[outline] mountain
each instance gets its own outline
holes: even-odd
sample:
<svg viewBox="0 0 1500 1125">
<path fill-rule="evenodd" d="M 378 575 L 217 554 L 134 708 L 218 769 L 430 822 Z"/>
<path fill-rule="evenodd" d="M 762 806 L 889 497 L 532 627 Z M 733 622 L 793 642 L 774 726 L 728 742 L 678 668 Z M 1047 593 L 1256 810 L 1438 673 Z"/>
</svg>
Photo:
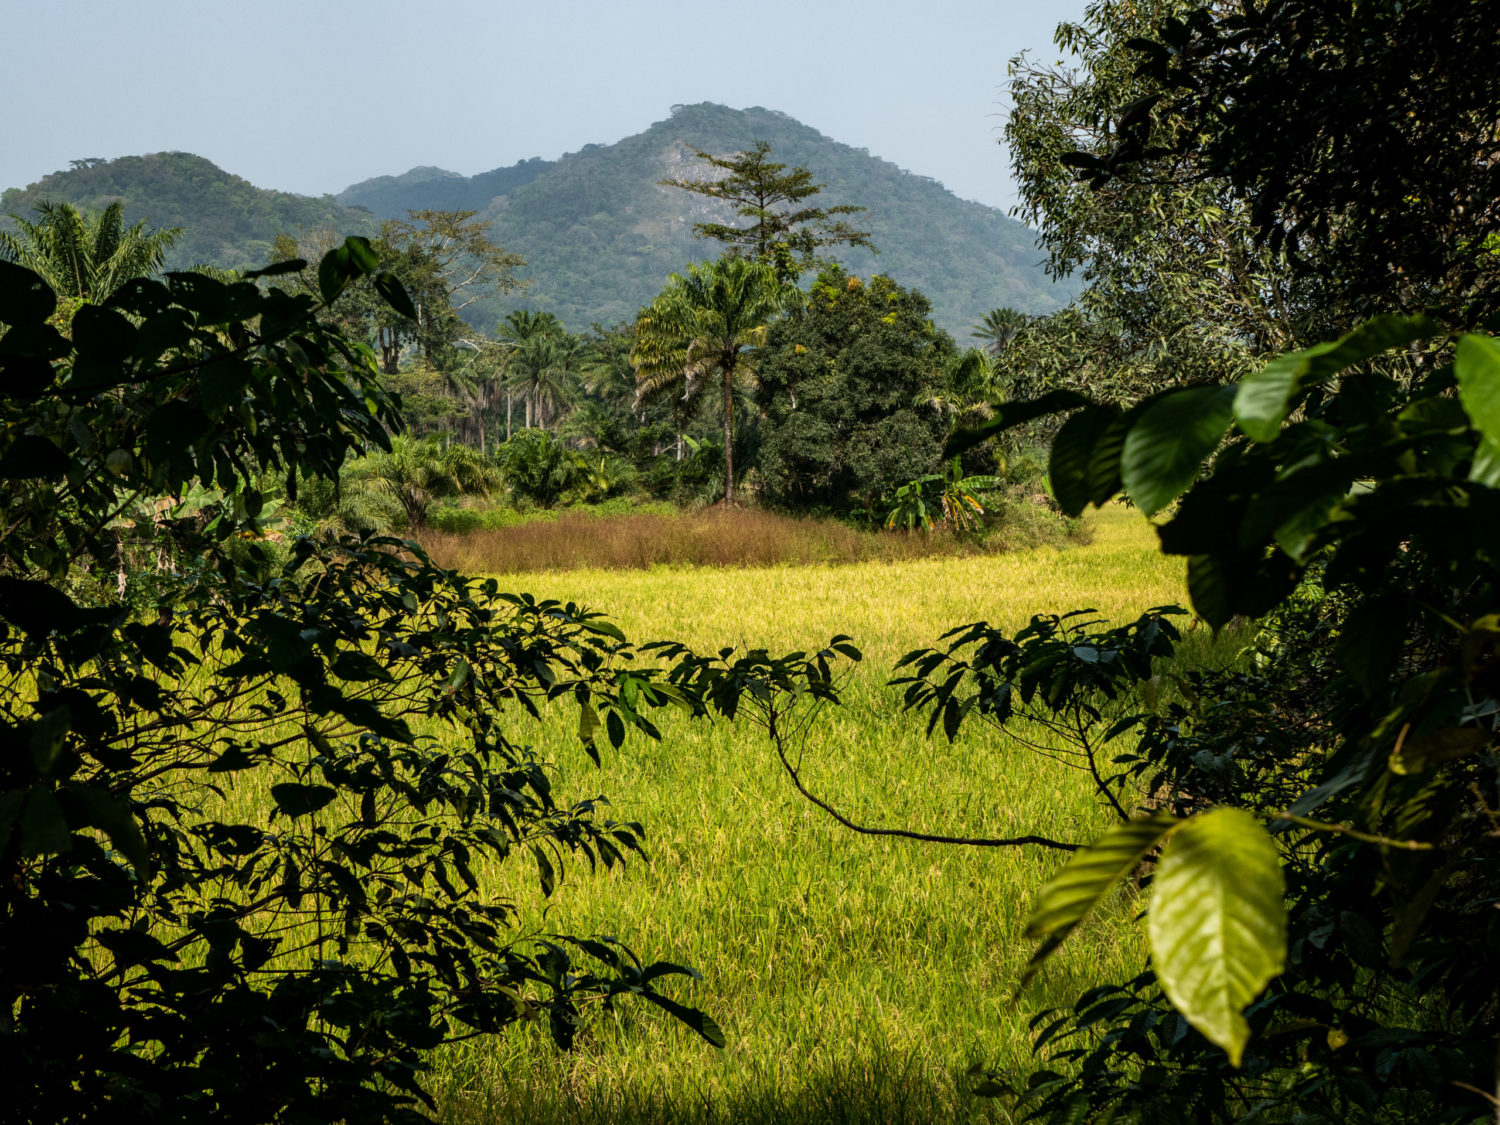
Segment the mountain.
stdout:
<svg viewBox="0 0 1500 1125">
<path fill-rule="evenodd" d="M 826 205 L 854 203 L 869 209 L 859 217 L 880 253 L 857 250 L 840 255 L 857 274 L 884 273 L 930 297 L 936 322 L 962 340 L 987 310 L 1003 305 L 1044 313 L 1070 300 L 1072 287 L 1049 282 L 1032 231 L 993 208 L 959 199 L 936 182 L 832 139 L 780 112 L 703 104 L 673 107 L 670 117 L 612 145 L 587 145 L 554 161 L 532 159 L 470 177 L 430 166 L 365 181 L 333 196 L 310 197 L 262 189 L 193 154 L 171 152 L 84 163 L 0 195 L 0 212 L 27 216 L 35 203 L 45 198 L 97 209 L 116 199 L 124 200 L 127 221 L 186 228 L 168 260 L 173 268 L 199 263 L 241 268 L 264 264 L 277 233 L 331 229 L 341 233 L 376 234 L 383 218 L 402 218 L 415 209 L 474 210 L 491 223 L 493 240 L 527 259 L 528 289 L 469 306 L 466 317 L 485 328 L 516 306 L 551 311 L 573 329 L 628 320 L 660 291 L 669 273 L 719 253 L 718 243 L 693 238 L 693 222 L 734 220 L 725 204 L 660 184 L 663 177 L 700 178 L 710 169 L 695 157 L 695 149 L 726 155 L 766 139 L 777 162 L 808 167 L 826 188 L 815 200 Z"/>
<path fill-rule="evenodd" d="M 170 252 L 168 268 L 180 268 L 201 263 L 230 268 L 249 268 L 266 264 L 276 234 L 333 227 L 344 234 L 375 234 L 380 224 L 369 212 L 344 206 L 328 195 L 316 198 L 258 188 L 242 178 L 223 171 L 207 159 L 189 153 L 171 152 L 126 157 L 106 162 L 78 162 L 72 170 L 54 173 L 23 189 L 11 188 L 0 195 L 0 214 L 29 218 L 34 204 L 43 200 L 68 202 L 98 211 L 117 198 L 125 203 L 126 222 L 146 219 L 151 227 L 183 227 L 183 233 Z"/>
<path fill-rule="evenodd" d="M 695 158 L 695 150 L 724 154 L 747 149 L 758 139 L 771 143 L 775 161 L 809 168 L 825 187 L 817 203 L 855 203 L 869 209 L 860 217 L 880 254 L 857 250 L 839 255 L 850 269 L 862 274 L 881 272 L 922 291 L 932 300 L 935 320 L 962 340 L 986 311 L 1004 304 L 1040 314 L 1069 301 L 1073 287 L 1054 285 L 1042 270 L 1032 231 L 994 208 L 959 199 L 939 183 L 832 139 L 780 112 L 759 108 L 740 110 L 704 103 L 674 107 L 670 117 L 612 145 L 588 145 L 553 162 L 534 159 L 465 179 L 437 169 L 366 181 L 337 194 L 340 203 L 367 207 L 379 217 L 404 217 L 407 209 L 422 206 L 475 210 L 492 223 L 492 239 L 527 258 L 527 292 L 489 303 L 485 318 L 514 306 L 551 311 L 572 327 L 626 320 L 658 293 L 668 273 L 717 254 L 718 244 L 693 238 L 692 224 L 703 221 L 733 221 L 727 206 L 659 183 L 664 177 L 699 178 L 709 168 Z"/>
<path fill-rule="evenodd" d="M 383 176 L 370 179 L 348 188 L 336 197 L 345 206 L 362 207 L 383 218 L 406 218 L 409 210 L 483 210 L 497 197 L 507 195 L 528 184 L 555 166 L 557 162 L 531 158 L 510 166 L 470 177 L 433 167 L 417 167 L 399 176 Z"/>
</svg>

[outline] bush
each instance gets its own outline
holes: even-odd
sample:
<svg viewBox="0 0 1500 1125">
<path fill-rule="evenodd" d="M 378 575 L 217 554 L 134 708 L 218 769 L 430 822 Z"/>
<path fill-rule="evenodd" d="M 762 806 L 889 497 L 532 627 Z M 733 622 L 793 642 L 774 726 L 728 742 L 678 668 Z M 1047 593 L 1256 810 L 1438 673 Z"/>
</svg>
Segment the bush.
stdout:
<svg viewBox="0 0 1500 1125">
<path fill-rule="evenodd" d="M 80 308 L 69 341 L 48 324 L 56 298 L 34 273 L 0 262 L 6 396 L 0 399 L 0 510 L 11 533 L 0 539 L 0 823 L 0 1094 L 10 1118 L 26 1122 L 423 1120 L 425 1052 L 447 1040 L 540 1018 L 560 1045 L 572 1043 L 581 1005 L 640 995 L 722 1044 L 713 1022 L 659 991 L 659 980 L 686 969 L 642 963 L 616 944 L 558 935 L 526 944 L 507 931 L 516 907 L 482 890 L 471 871 L 481 856 L 533 864 L 546 894 L 570 855 L 611 866 L 639 848 L 640 827 L 606 820 L 594 801 L 562 802 L 516 733 L 551 699 L 578 707 L 584 747 L 652 727 L 641 711 L 666 699 L 627 664 L 632 650 L 614 626 L 576 608 L 507 595 L 437 568 L 393 539 L 299 540 L 278 557 L 261 546 L 262 475 L 334 481 L 347 457 L 388 442 L 400 419 L 376 375 L 372 355 L 317 320 L 326 302 L 188 273 L 125 285 L 105 303 Z M 114 516 L 132 496 L 181 498 L 193 487 L 216 498 L 188 518 L 168 514 L 153 526 L 153 545 L 167 561 L 148 588 L 156 603 L 133 606 L 99 574 L 114 574 Z M 325 258 L 317 276 L 329 300 L 372 263 L 370 248 L 354 238 Z M 263 806 L 235 807 L 233 791 L 265 793 Z M 380 280 L 400 308 L 400 285 Z"/>
</svg>

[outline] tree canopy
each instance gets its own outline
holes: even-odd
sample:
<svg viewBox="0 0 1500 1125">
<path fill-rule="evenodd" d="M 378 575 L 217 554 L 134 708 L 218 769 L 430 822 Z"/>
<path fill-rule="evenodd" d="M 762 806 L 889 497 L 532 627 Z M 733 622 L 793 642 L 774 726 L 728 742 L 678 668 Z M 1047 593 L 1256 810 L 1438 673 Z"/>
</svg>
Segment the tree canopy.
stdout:
<svg viewBox="0 0 1500 1125">
<path fill-rule="evenodd" d="M 683 403 L 691 403 L 712 388 L 720 393 L 725 465 L 725 506 L 734 504 L 734 400 L 736 381 L 755 367 L 754 352 L 765 342 L 768 325 L 796 294 L 768 263 L 728 255 L 713 262 L 689 265 L 685 273 L 672 275 L 660 296 L 638 316 L 633 360 L 637 373 L 637 401 L 673 393 Z"/>
<path fill-rule="evenodd" d="M 182 233 L 181 228 L 148 229 L 144 219 L 126 228 L 122 203 L 113 201 L 97 214 L 84 213 L 68 203 L 38 202 L 35 222 L 11 215 L 18 228 L 16 233 L 0 231 L 0 260 L 12 262 L 39 274 L 57 295 L 82 300 L 102 301 L 129 279 L 154 275 L 163 268 L 167 251 Z"/>
<path fill-rule="evenodd" d="M 333 483 L 351 455 L 390 448 L 402 416 L 369 351 L 322 314 L 364 276 L 403 313 L 411 303 L 368 241 L 350 237 L 316 266 L 317 294 L 277 286 L 307 264 L 294 259 L 232 283 L 192 272 L 130 281 L 77 311 L 66 337 L 51 323 L 58 297 L 38 273 L 0 262 L 0 414 L 0 736 L 0 997 L 5 1013 L 0 1091 L 8 1114 L 21 1121 L 416 1121 L 434 1106 L 422 1079 L 428 1051 L 445 1041 L 539 1018 L 561 1046 L 573 1043 L 582 1003 L 611 1005 L 629 993 L 663 1007 L 722 1045 L 714 1022 L 660 990 L 679 965 L 642 963 L 616 942 L 558 935 L 524 944 L 508 933 L 517 904 L 480 887 L 473 864 L 524 860 L 549 895 L 565 857 L 613 866 L 639 849 L 640 826 L 609 821 L 595 799 L 563 800 L 514 723 L 531 723 L 549 701 L 572 701 L 587 752 L 653 727 L 641 712 L 672 698 L 630 667 L 631 649 L 615 626 L 576 607 L 512 596 L 434 566 L 410 542 L 372 537 L 273 543 L 263 524 L 278 486 L 293 497 L 299 476 Z M 142 501 L 155 510 L 155 566 L 114 579 L 125 528 L 116 517 Z M 222 799 L 237 784 L 267 796 L 248 812 Z"/>
<path fill-rule="evenodd" d="M 787 173 L 785 164 L 771 161 L 771 143 L 758 139 L 751 149 L 731 156 L 718 156 L 699 150 L 696 157 L 726 174 L 705 179 L 668 178 L 661 183 L 731 204 L 737 216 L 750 221 L 745 227 L 715 222 L 698 222 L 693 225 L 696 236 L 724 242 L 731 255 L 742 255 L 773 265 L 782 278 L 793 278 L 805 271 L 826 264 L 817 254 L 825 247 L 842 246 L 875 249 L 866 230 L 833 216 L 857 214 L 866 208 L 848 203 L 824 208 L 803 203 L 821 192 L 826 185 L 813 183 L 812 172 L 800 166 Z"/>
<path fill-rule="evenodd" d="M 773 325 L 758 363 L 759 403 L 764 414 L 760 464 L 766 498 L 789 508 L 846 510 L 869 507 L 884 494 L 937 468 L 947 420 L 925 404 L 943 381 L 945 366 L 957 354 L 952 339 L 932 325 L 925 297 L 877 274 L 867 282 L 833 267 L 821 272 L 811 287 L 805 308 Z"/>
</svg>

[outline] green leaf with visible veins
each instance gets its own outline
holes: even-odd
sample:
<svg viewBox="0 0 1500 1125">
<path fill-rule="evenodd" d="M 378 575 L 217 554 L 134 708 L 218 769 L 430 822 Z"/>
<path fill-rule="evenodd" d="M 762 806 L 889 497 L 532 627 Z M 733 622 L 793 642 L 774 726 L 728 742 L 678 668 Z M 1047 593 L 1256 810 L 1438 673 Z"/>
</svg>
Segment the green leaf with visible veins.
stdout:
<svg viewBox="0 0 1500 1125">
<path fill-rule="evenodd" d="M 1230 425 L 1236 389 L 1232 386 L 1200 386 L 1172 392 L 1151 403 L 1126 435 L 1121 458 L 1121 472 L 1126 493 L 1149 516 L 1159 511 L 1187 489 L 1197 477 L 1204 459 L 1215 450 Z"/>
<path fill-rule="evenodd" d="M 1137 866 L 1181 821 L 1169 816 L 1154 816 L 1130 821 L 1114 826 L 1090 846 L 1074 854 L 1063 868 L 1042 888 L 1027 924 L 1025 936 L 1043 941 L 1026 967 L 1021 983 L 1026 984 L 1050 955 L 1099 903 L 1115 884 Z"/>
<path fill-rule="evenodd" d="M 1148 935 L 1155 971 L 1168 998 L 1193 1027 L 1226 1051 L 1233 1065 L 1239 1067 L 1250 1030 L 1242 1011 L 1284 967 L 1287 941 L 1284 881 L 1277 851 L 1269 835 L 1248 811 L 1223 807 L 1190 820 L 1176 831 L 1158 866 L 1148 918 Z"/>
<path fill-rule="evenodd" d="M 1331 378 L 1346 368 L 1365 361 L 1384 351 L 1436 334 L 1438 325 L 1424 315 L 1408 317 L 1391 314 L 1373 318 L 1337 341 L 1320 343 L 1304 350 L 1275 357 L 1266 367 L 1242 380 L 1234 404 L 1235 419 L 1241 430 L 1255 442 L 1268 442 L 1276 438 L 1298 395 L 1306 386 Z"/>
<path fill-rule="evenodd" d="M 1455 353 L 1454 373 L 1459 385 L 1459 399 L 1474 428 L 1481 434 L 1481 442 L 1473 461 L 1470 479 L 1492 487 L 1500 486 L 1500 342 L 1490 337 L 1469 334 L 1460 339 Z"/>
</svg>

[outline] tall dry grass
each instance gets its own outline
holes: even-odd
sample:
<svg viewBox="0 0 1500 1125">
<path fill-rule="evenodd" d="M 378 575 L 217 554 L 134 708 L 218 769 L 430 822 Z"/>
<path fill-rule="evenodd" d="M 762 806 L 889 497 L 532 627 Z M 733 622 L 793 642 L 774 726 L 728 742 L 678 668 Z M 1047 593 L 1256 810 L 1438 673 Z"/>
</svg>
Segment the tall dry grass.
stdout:
<svg viewBox="0 0 1500 1125">
<path fill-rule="evenodd" d="M 420 536 L 423 545 L 438 564 L 468 573 L 505 574 L 582 569 L 646 569 L 661 565 L 748 567 L 910 561 L 923 558 L 979 555 L 1020 545 L 1003 527 L 981 540 L 954 537 L 941 529 L 930 532 L 866 532 L 833 520 L 791 517 L 765 511 L 715 508 L 680 514 L 647 513 L 599 518 L 577 513 L 503 528 L 458 534 L 429 531 Z M 1067 532 L 1059 524 L 1051 537 L 1062 540 Z M 1037 533 L 1028 527 L 1025 539 L 1035 543 Z"/>
</svg>

